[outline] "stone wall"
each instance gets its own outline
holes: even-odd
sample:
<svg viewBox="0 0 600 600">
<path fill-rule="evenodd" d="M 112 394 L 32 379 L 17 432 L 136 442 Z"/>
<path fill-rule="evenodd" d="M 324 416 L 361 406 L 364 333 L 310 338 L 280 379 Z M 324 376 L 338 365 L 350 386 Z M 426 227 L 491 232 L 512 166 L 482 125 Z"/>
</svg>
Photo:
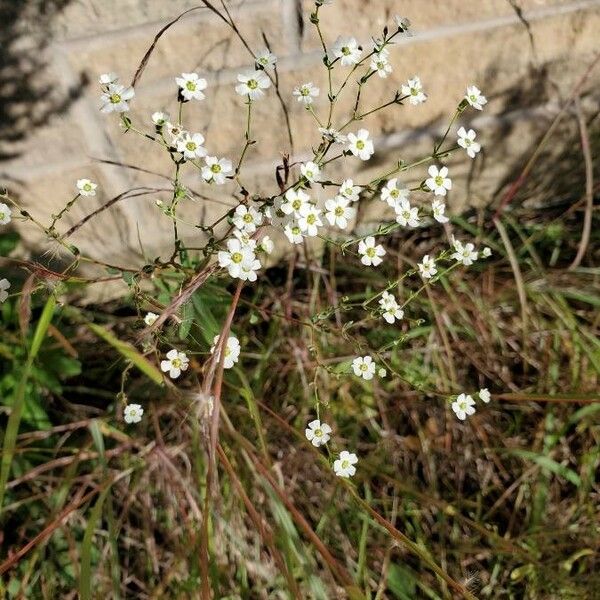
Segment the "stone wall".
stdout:
<svg viewBox="0 0 600 600">
<path fill-rule="evenodd" d="M 343 173 L 364 181 L 373 170 L 430 149 L 432 136 L 441 129 L 469 83 L 476 83 L 490 99 L 484 115 L 473 115 L 486 153 L 477 166 L 476 186 L 467 186 L 472 163 L 460 157 L 450 162 L 456 186 L 450 198 L 451 210 L 458 210 L 467 203 L 488 203 L 507 169 L 506 153 L 523 151 L 547 124 L 561 98 L 567 95 L 593 58 L 600 29 L 600 0 L 337 0 L 322 9 L 322 23 L 331 43 L 337 34 L 355 35 L 366 45 L 397 12 L 410 18 L 415 34 L 400 41 L 390 52 L 395 71 L 388 80 L 374 81 L 368 104 L 383 102 L 408 76 L 420 75 L 430 99 L 421 107 L 396 107 L 367 119 L 364 124 L 376 137 L 377 159 L 368 165 L 350 161 Z M 45 221 L 72 197 L 76 179 L 86 176 L 99 182 L 99 195 L 82 200 L 65 222 L 73 223 L 113 197 L 134 186 L 168 188 L 172 167 L 158 147 L 131 133 L 122 134 L 116 117 L 98 112 L 98 74 L 115 70 L 123 81 L 129 81 L 157 31 L 176 15 L 198 4 L 198 0 L 71 0 L 51 20 L 44 52 L 46 67 L 38 76 L 59 94 L 72 93 L 67 110 L 32 130 L 26 139 L 9 146 L 16 156 L 0 164 L 0 178 L 40 220 Z M 137 88 L 130 117 L 137 123 L 144 122 L 151 130 L 150 115 L 155 110 L 177 111 L 175 74 L 198 70 L 208 81 L 207 101 L 185 105 L 185 123 L 190 130 L 204 133 L 210 153 L 238 159 L 245 122 L 243 100 L 232 91 L 237 73 L 252 63 L 249 53 L 230 30 L 209 10 L 195 10 L 184 17 L 162 37 Z M 308 0 L 233 0 L 227 3 L 235 22 L 254 50 L 264 47 L 263 33 L 279 58 L 278 67 L 282 95 L 287 99 L 293 124 L 296 157 L 302 158 L 318 140 L 313 120 L 291 97 L 292 86 L 311 79 L 322 90 L 319 106 L 325 105 L 326 74 L 317 37 L 308 15 L 314 4 Z M 108 261 L 137 264 L 169 250 L 172 240 L 171 223 L 154 205 L 161 192 L 123 201 L 81 229 L 72 240 L 85 252 Z M 271 90 L 269 98 L 257 103 L 252 127 L 258 143 L 250 151 L 244 183 L 252 190 L 275 191 L 274 168 L 283 152 L 290 152 L 283 113 Z M 197 175 L 191 174 L 184 183 L 209 198 L 185 207 L 185 219 L 210 221 L 232 203 L 233 186 L 216 190 L 203 185 Z M 33 228 L 22 226 L 28 249 L 37 251 L 45 245 Z M 125 163 L 154 173 L 107 165 L 96 159 Z M 198 229 L 187 228 L 187 241 L 200 240 Z M 340 103 L 339 122 L 347 115 L 348 103 Z M 596 74 L 586 87 L 592 90 L 599 80 Z"/>
</svg>

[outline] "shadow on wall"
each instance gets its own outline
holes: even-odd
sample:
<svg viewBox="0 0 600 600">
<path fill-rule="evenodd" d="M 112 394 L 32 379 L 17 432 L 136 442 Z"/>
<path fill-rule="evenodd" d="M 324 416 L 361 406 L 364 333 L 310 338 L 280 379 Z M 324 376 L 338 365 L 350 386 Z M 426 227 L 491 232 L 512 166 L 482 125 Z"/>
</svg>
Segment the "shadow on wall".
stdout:
<svg viewBox="0 0 600 600">
<path fill-rule="evenodd" d="M 20 154 L 19 143 L 34 129 L 45 124 L 53 115 L 63 113 L 80 94 L 85 80 L 76 88 L 64 91 L 55 86 L 48 71 L 45 56 L 51 37 L 51 20 L 72 1 L 70 0 L 0 0 L 0 161 L 10 159 Z"/>
</svg>

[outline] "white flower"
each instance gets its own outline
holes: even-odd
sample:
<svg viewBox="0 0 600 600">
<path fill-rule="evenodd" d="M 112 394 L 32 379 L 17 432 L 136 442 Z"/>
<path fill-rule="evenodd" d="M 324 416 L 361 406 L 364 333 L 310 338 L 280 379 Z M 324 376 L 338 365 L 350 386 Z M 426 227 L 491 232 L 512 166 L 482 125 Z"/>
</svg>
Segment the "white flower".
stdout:
<svg viewBox="0 0 600 600">
<path fill-rule="evenodd" d="M 117 82 L 118 80 L 118 76 L 113 72 L 108 72 L 110 73 L 105 73 L 100 75 L 99 78 L 99 83 L 103 85 L 111 84 Z"/>
<path fill-rule="evenodd" d="M 262 97 L 266 93 L 262 90 L 268 89 L 271 85 L 271 81 L 264 71 L 259 70 L 251 72 L 247 72 L 242 74 L 238 74 L 237 78 L 240 83 L 234 88 L 239 95 L 245 96 L 247 95 L 252 100 L 256 100 Z"/>
<path fill-rule="evenodd" d="M 448 223 L 449 219 L 445 214 L 446 206 L 444 202 L 438 199 L 434 199 L 431 206 L 434 219 L 440 223 Z"/>
<path fill-rule="evenodd" d="M 239 205 L 236 209 L 232 219 L 234 225 L 239 229 L 249 233 L 255 233 L 257 226 L 261 226 L 263 219 L 263 214 L 253 207 L 247 207 L 244 205 Z"/>
<path fill-rule="evenodd" d="M 458 145 L 465 149 L 466 149 L 467 153 L 470 158 L 474 159 L 476 155 L 481 149 L 480 144 L 475 142 L 476 133 L 472 128 L 467 132 L 463 126 L 458 131 Z"/>
<path fill-rule="evenodd" d="M 334 461 L 334 471 L 337 476 L 345 478 L 348 478 L 354 475 L 356 472 L 355 464 L 359 461 L 356 455 L 345 450 L 340 453 L 339 459 Z"/>
<path fill-rule="evenodd" d="M 318 235 L 318 227 L 321 227 L 323 224 L 319 217 L 321 211 L 311 204 L 306 203 L 302 206 L 299 212 L 298 225 L 302 231 L 304 233 L 308 236 L 313 237 Z"/>
<path fill-rule="evenodd" d="M 489 403 L 491 399 L 491 395 L 488 389 L 487 388 L 483 388 L 479 390 L 478 394 L 480 399 L 485 403 Z"/>
<path fill-rule="evenodd" d="M 436 265 L 434 259 L 429 257 L 429 255 L 424 255 L 422 262 L 418 264 L 418 267 L 421 275 L 424 279 L 428 279 L 437 273 Z"/>
<path fill-rule="evenodd" d="M 100 109 L 103 113 L 120 112 L 125 112 L 129 110 L 129 106 L 127 102 L 133 98 L 135 94 L 133 87 L 128 87 L 118 84 L 111 83 L 106 86 L 106 92 L 102 93 L 100 98 L 102 105 Z"/>
<path fill-rule="evenodd" d="M 422 84 L 420 79 L 418 76 L 414 76 L 413 79 L 409 79 L 406 84 L 401 85 L 401 90 L 403 95 L 408 97 L 410 104 L 414 105 L 418 105 L 424 103 L 427 99 L 427 95 L 424 93 Z"/>
<path fill-rule="evenodd" d="M 303 176 L 310 182 L 314 182 L 320 173 L 320 168 L 315 162 L 310 161 L 306 163 L 300 165 L 300 169 Z"/>
<path fill-rule="evenodd" d="M 398 187 L 398 178 L 393 178 L 388 181 L 381 192 L 381 200 L 386 202 L 391 207 L 396 207 L 399 201 L 408 199 L 410 193 L 408 189 Z"/>
<path fill-rule="evenodd" d="M 471 396 L 461 393 L 457 398 L 455 402 L 453 402 L 451 406 L 457 417 L 461 420 L 466 420 L 467 415 L 471 415 L 475 413 L 475 407 L 474 409 L 475 402 Z"/>
<path fill-rule="evenodd" d="M 401 32 L 408 33 L 411 23 L 409 19 L 405 17 L 402 17 L 398 15 L 394 15 L 394 20 L 398 28 Z"/>
<path fill-rule="evenodd" d="M 411 207 L 411 206 L 408 200 L 402 199 L 395 206 L 396 215 L 396 220 L 401 226 L 418 227 L 420 223 L 420 218 L 418 214 L 418 207 Z"/>
<path fill-rule="evenodd" d="M 158 111 L 153 113 L 151 118 L 153 122 L 156 126 L 161 127 L 165 125 L 169 120 L 170 117 L 169 117 L 168 113 Z"/>
<path fill-rule="evenodd" d="M 425 182 L 428 188 L 436 195 L 446 196 L 448 190 L 452 190 L 452 183 L 451 179 L 447 177 L 448 173 L 448 167 L 441 167 L 439 170 L 437 166 L 433 165 L 429 167 L 428 172 L 430 176 Z"/>
<path fill-rule="evenodd" d="M 129 424 L 136 423 L 140 423 L 144 411 L 140 404 L 128 404 L 124 410 L 124 421 Z"/>
<path fill-rule="evenodd" d="M 255 260 L 255 255 L 252 247 L 237 239 L 232 238 L 227 241 L 227 251 L 219 251 L 217 255 L 219 266 L 228 269 L 229 276 L 236 278 L 245 279 L 244 272 L 244 267 L 253 264 Z"/>
<path fill-rule="evenodd" d="M 404 314 L 397 301 L 393 295 L 386 291 L 384 291 L 379 301 L 379 303 L 383 311 L 382 316 L 387 323 L 393 324 L 395 320 L 399 320 L 403 318 Z"/>
<path fill-rule="evenodd" d="M 300 216 L 300 210 L 304 205 L 309 204 L 310 198 L 304 191 L 300 190 L 289 189 L 285 194 L 285 198 L 280 207 L 282 212 L 287 215 L 291 215 L 292 213 L 296 216 Z"/>
<path fill-rule="evenodd" d="M 331 427 L 326 423 L 322 423 L 317 419 L 310 422 L 305 430 L 306 439 L 311 442 L 313 446 L 318 447 L 328 442 L 330 438 L 330 434 L 332 431 Z"/>
<path fill-rule="evenodd" d="M 358 201 L 362 187 L 355 185 L 352 179 L 347 179 L 342 182 L 339 191 L 339 195 L 343 196 L 352 201 Z"/>
<path fill-rule="evenodd" d="M 223 365 L 225 369 L 230 369 L 238 362 L 240 353 L 240 344 L 238 339 L 234 336 L 229 336 L 226 343 L 224 351 L 224 358 Z M 219 334 L 213 338 L 213 345 L 210 350 L 211 354 L 214 354 L 220 338 Z M 219 360 L 219 355 L 217 355 L 215 360 Z"/>
<path fill-rule="evenodd" d="M 182 371 L 187 371 L 189 364 L 189 360 L 186 355 L 186 354 L 175 349 L 171 349 L 166 355 L 166 360 L 161 361 L 161 370 L 164 372 L 168 372 L 170 377 L 174 379 L 179 377 Z"/>
<path fill-rule="evenodd" d="M 205 139 L 203 135 L 199 133 L 185 133 L 177 139 L 176 146 L 178 152 L 182 153 L 186 160 L 192 160 L 196 158 L 201 158 L 206 156 L 207 152 L 203 145 Z"/>
<path fill-rule="evenodd" d="M 374 236 L 369 236 L 364 241 L 360 240 L 358 248 L 358 252 L 361 256 L 361 263 L 367 266 L 377 266 L 382 263 L 382 258 L 386 253 L 382 245 L 376 245 Z"/>
<path fill-rule="evenodd" d="M 484 105 L 487 104 L 487 99 L 476 86 L 472 85 L 472 86 L 467 87 L 465 98 L 470 105 L 474 108 L 478 110 L 482 110 Z"/>
<path fill-rule="evenodd" d="M 194 73 L 181 73 L 181 76 L 175 78 L 176 82 L 180 89 L 180 93 L 183 98 L 188 101 L 193 99 L 198 100 L 202 100 L 206 97 L 202 90 L 206 89 L 207 85 L 206 79 L 200 78 L 197 73 L 193 72 Z"/>
<path fill-rule="evenodd" d="M 0 225 L 4 225 L 10 223 L 12 211 L 10 209 L 7 204 L 1 203 L 0 204 Z"/>
<path fill-rule="evenodd" d="M 158 318 L 160 316 L 152 312 L 148 312 L 144 317 L 144 321 L 147 326 L 149 326 L 153 325 L 156 321 Z"/>
<path fill-rule="evenodd" d="M 218 159 L 217 157 L 207 156 L 205 159 L 206 166 L 202 167 L 201 173 L 204 180 L 210 183 L 214 183 L 218 185 L 221 185 L 225 183 L 227 174 L 232 171 L 232 162 L 228 159 L 224 158 Z"/>
<path fill-rule="evenodd" d="M 257 273 L 262 267 L 261 263 L 255 256 L 252 260 L 242 263 L 241 268 L 241 273 L 239 278 L 244 281 L 248 281 L 253 282 L 257 280 Z"/>
<path fill-rule="evenodd" d="M 293 220 L 286 224 L 284 228 L 284 232 L 290 243 L 295 244 L 300 244 L 303 242 L 303 238 L 302 231 L 296 220 Z"/>
<path fill-rule="evenodd" d="M 294 88 L 293 95 L 296 96 L 298 102 L 304 103 L 306 105 L 313 103 L 314 99 L 319 95 L 320 91 L 318 87 L 314 86 L 312 82 L 308 82 Z"/>
<path fill-rule="evenodd" d="M 383 368 L 379 368 L 378 372 L 378 376 L 381 378 L 385 378 L 387 376 L 387 372 L 385 368 L 381 367 Z"/>
<path fill-rule="evenodd" d="M 326 200 L 325 205 L 326 213 L 325 217 L 331 226 L 336 226 L 344 230 L 348 225 L 348 221 L 355 215 L 355 210 L 349 205 L 351 201 L 346 197 L 338 195 L 333 199 Z"/>
<path fill-rule="evenodd" d="M 354 156 L 358 156 L 361 160 L 365 161 L 369 159 L 374 152 L 374 148 L 372 140 L 369 139 L 369 132 L 365 129 L 360 129 L 356 134 L 350 133 L 348 135 L 348 148 Z"/>
<path fill-rule="evenodd" d="M 358 357 L 353 360 L 352 367 L 353 371 L 356 376 L 361 377 L 366 380 L 371 380 L 375 374 L 376 366 L 371 356 L 367 355 L 363 357 Z"/>
<path fill-rule="evenodd" d="M 1 279 L 0 280 L 0 303 L 1 303 L 5 302 L 8 297 L 8 291 L 11 285 L 9 281 L 5 278 Z"/>
<path fill-rule="evenodd" d="M 269 236 L 264 236 L 260 241 L 258 245 L 259 249 L 263 250 L 266 254 L 270 254 L 273 252 L 274 248 L 274 243 L 270 238 Z"/>
<path fill-rule="evenodd" d="M 472 265 L 474 261 L 478 259 L 478 253 L 474 250 L 474 246 L 471 242 L 464 245 L 458 240 L 454 240 L 453 243 L 455 251 L 452 255 L 452 258 L 462 263 L 463 265 L 468 266 Z"/>
<path fill-rule="evenodd" d="M 350 66 L 358 63 L 362 52 L 356 39 L 352 37 L 344 37 L 340 36 L 336 40 L 332 49 L 333 55 L 338 58 L 343 66 Z"/>
<path fill-rule="evenodd" d="M 491 256 L 492 255 L 492 251 L 491 248 L 487 247 L 484 247 L 481 254 L 483 258 L 487 258 Z"/>
<path fill-rule="evenodd" d="M 333 128 L 329 128 L 319 127 L 318 129 L 324 139 L 333 143 L 341 144 L 345 144 L 348 138 L 335 129 Z"/>
<path fill-rule="evenodd" d="M 257 241 L 250 236 L 253 235 L 241 229 L 234 228 L 233 235 L 239 240 L 243 247 L 248 247 L 254 252 L 257 246 Z"/>
<path fill-rule="evenodd" d="M 171 138 L 172 143 L 176 145 L 179 139 L 188 133 L 183 129 L 181 125 L 172 123 L 167 121 L 165 124 L 167 131 Z"/>
<path fill-rule="evenodd" d="M 261 68 L 265 69 L 269 67 L 273 67 L 277 61 L 277 56 L 271 52 L 268 48 L 265 48 L 256 55 L 255 60 L 256 65 Z"/>
<path fill-rule="evenodd" d="M 88 179 L 78 179 L 76 184 L 78 191 L 81 196 L 95 196 L 96 192 L 97 184 Z"/>
<path fill-rule="evenodd" d="M 376 71 L 380 78 L 386 78 L 393 70 L 391 65 L 388 60 L 387 51 L 380 51 L 382 52 L 376 53 L 372 56 L 370 66 L 371 70 Z"/>
</svg>

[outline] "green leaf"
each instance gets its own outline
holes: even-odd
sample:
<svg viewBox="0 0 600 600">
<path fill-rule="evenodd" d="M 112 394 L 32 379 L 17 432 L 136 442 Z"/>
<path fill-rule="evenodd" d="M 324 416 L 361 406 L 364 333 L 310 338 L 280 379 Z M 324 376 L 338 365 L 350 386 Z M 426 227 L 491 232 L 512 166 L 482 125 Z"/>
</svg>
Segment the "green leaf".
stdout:
<svg viewBox="0 0 600 600">
<path fill-rule="evenodd" d="M 102 326 L 92 323 L 85 324 L 99 337 L 108 343 L 113 347 L 124 357 L 133 363 L 136 367 L 153 381 L 159 385 L 163 385 L 163 377 L 161 372 L 143 355 L 131 344 L 120 340 Z"/>
<path fill-rule="evenodd" d="M 395 597 L 401 600 L 413 600 L 416 596 L 416 581 L 410 570 L 403 566 L 393 563 L 389 566 L 387 583 L 388 587 Z"/>
</svg>

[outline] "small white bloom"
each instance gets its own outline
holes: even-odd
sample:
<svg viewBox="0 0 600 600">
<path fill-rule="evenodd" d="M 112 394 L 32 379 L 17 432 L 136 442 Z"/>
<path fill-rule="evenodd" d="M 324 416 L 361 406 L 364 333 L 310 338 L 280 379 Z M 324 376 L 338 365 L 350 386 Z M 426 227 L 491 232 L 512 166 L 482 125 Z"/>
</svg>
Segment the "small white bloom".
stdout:
<svg viewBox="0 0 600 600">
<path fill-rule="evenodd" d="M 398 28 L 401 32 L 408 33 L 411 23 L 409 19 L 405 17 L 402 17 L 398 15 L 394 15 L 394 20 Z"/>
<path fill-rule="evenodd" d="M 480 144 L 474 141 L 476 136 L 476 132 L 472 129 L 468 129 L 468 133 L 463 126 L 458 131 L 458 145 L 465 149 L 466 149 L 467 153 L 470 158 L 474 159 L 476 155 L 481 149 Z"/>
<path fill-rule="evenodd" d="M 382 52 L 376 53 L 372 56 L 370 66 L 371 70 L 376 71 L 380 78 L 387 78 L 392 71 L 392 67 L 388 59 L 387 51 L 380 51 Z"/>
<path fill-rule="evenodd" d="M 326 423 L 322 423 L 317 419 L 310 422 L 305 430 L 306 439 L 311 442 L 313 446 L 318 447 L 328 442 L 330 438 L 330 434 L 332 431 L 331 427 Z"/>
<path fill-rule="evenodd" d="M 358 157 L 364 161 L 368 160 L 374 152 L 374 146 L 372 140 L 369 139 L 369 132 L 365 129 L 360 129 L 356 134 L 350 133 L 348 135 L 348 148 L 353 155 Z"/>
<path fill-rule="evenodd" d="M 381 378 L 385 378 L 387 376 L 387 372 L 385 368 L 381 367 L 383 368 L 379 368 L 378 372 L 378 376 Z"/>
<path fill-rule="evenodd" d="M 411 207 L 411 206 L 408 200 L 402 199 L 395 206 L 396 215 L 396 220 L 401 226 L 418 227 L 420 224 L 420 218 L 418 214 L 418 207 Z"/>
<path fill-rule="evenodd" d="M 481 254 L 483 258 L 487 258 L 491 256 L 492 255 L 492 251 L 491 248 L 487 247 L 484 247 Z"/>
<path fill-rule="evenodd" d="M 229 336 L 225 345 L 223 365 L 225 369 L 230 369 L 238 362 L 240 353 L 240 344 L 238 339 L 234 336 Z M 210 350 L 211 354 L 214 354 L 220 338 L 219 334 L 213 338 L 213 345 Z M 219 360 L 219 355 L 217 355 L 215 360 Z"/>
<path fill-rule="evenodd" d="M 409 79 L 406 84 L 401 85 L 401 90 L 403 95 L 408 97 L 410 104 L 414 105 L 418 105 L 424 103 L 427 99 L 427 95 L 424 93 L 422 84 L 420 79 L 418 76 L 414 76 L 413 79 Z"/>
<path fill-rule="evenodd" d="M 377 266 L 382 263 L 382 258 L 380 258 L 386 254 L 386 252 L 382 245 L 376 245 L 374 236 L 369 236 L 364 240 L 360 240 L 358 248 L 358 252 L 361 256 L 361 263 L 367 266 Z"/>
<path fill-rule="evenodd" d="M 323 138 L 330 142 L 340 144 L 345 144 L 347 141 L 347 136 L 342 134 L 334 128 L 329 128 L 319 127 L 318 129 L 321 134 Z"/>
<path fill-rule="evenodd" d="M 482 110 L 484 105 L 487 104 L 487 99 L 476 86 L 472 85 L 472 86 L 467 87 L 465 98 L 470 105 L 474 108 L 478 110 Z"/>
<path fill-rule="evenodd" d="M 311 204 L 306 203 L 302 206 L 299 212 L 298 225 L 304 234 L 308 236 L 313 237 L 318 235 L 318 227 L 321 227 L 323 224 L 319 216 L 321 211 Z"/>
<path fill-rule="evenodd" d="M 165 125 L 167 132 L 171 138 L 172 143 L 176 146 L 178 141 L 185 135 L 188 133 L 183 129 L 181 125 L 172 123 L 167 121 Z"/>
<path fill-rule="evenodd" d="M 202 167 L 201 173 L 204 180 L 210 183 L 214 183 L 218 185 L 223 185 L 226 181 L 227 176 L 232 170 L 232 163 L 229 159 L 223 158 L 219 159 L 216 157 L 208 156 L 204 158 L 206 165 Z"/>
<path fill-rule="evenodd" d="M 0 225 L 5 225 L 11 222 L 11 216 L 12 212 L 8 206 L 4 203 L 0 203 Z"/>
<path fill-rule="evenodd" d="M 400 200 L 408 200 L 410 193 L 408 189 L 399 187 L 397 178 L 393 178 L 388 181 L 381 192 L 381 200 L 386 202 L 391 207 L 395 208 Z"/>
<path fill-rule="evenodd" d="M 263 214 L 252 206 L 248 207 L 244 205 L 239 205 L 236 209 L 232 219 L 234 225 L 239 229 L 249 233 L 255 233 L 257 226 L 261 225 L 263 221 Z"/>
<path fill-rule="evenodd" d="M 367 355 L 363 357 L 358 357 L 353 360 L 352 367 L 353 371 L 356 376 L 361 377 L 366 380 L 371 380 L 375 373 L 376 365 L 371 356 Z"/>
<path fill-rule="evenodd" d="M 320 169 L 318 165 L 311 161 L 306 162 L 308 163 L 301 164 L 300 169 L 303 176 L 310 182 L 314 182 L 317 177 L 318 177 L 320 173 Z"/>
<path fill-rule="evenodd" d="M 240 279 L 244 281 L 248 281 L 253 282 L 257 280 L 257 272 L 261 269 L 262 265 L 260 261 L 256 258 L 254 258 L 251 261 L 243 262 L 241 266 L 241 270 Z"/>
<path fill-rule="evenodd" d="M 81 196 L 95 196 L 96 192 L 97 184 L 88 179 L 78 179 L 76 184 L 78 191 Z"/>
<path fill-rule="evenodd" d="M 461 393 L 457 398 L 455 402 L 453 402 L 451 406 L 457 417 L 461 420 L 465 420 L 467 416 L 475 413 L 475 402 L 471 396 Z"/>
<path fill-rule="evenodd" d="M 103 85 L 107 85 L 109 84 L 116 83 L 118 80 L 118 76 L 113 72 L 108 72 L 110 73 L 105 73 L 100 75 L 99 78 L 99 83 Z"/>
<path fill-rule="evenodd" d="M 260 98 L 266 93 L 263 91 L 271 86 L 271 82 L 268 76 L 261 69 L 256 71 L 238 74 L 237 78 L 240 83 L 234 88 L 239 95 L 248 96 L 252 100 L 256 100 Z"/>
<path fill-rule="evenodd" d="M 147 326 L 149 326 L 153 325 L 156 321 L 158 319 L 159 315 L 152 312 L 148 312 L 144 317 L 144 321 Z"/>
<path fill-rule="evenodd" d="M 432 277 L 437 273 L 436 263 L 434 259 L 429 257 L 429 255 L 424 255 L 422 262 L 418 264 L 418 267 L 421 275 L 424 279 L 428 279 Z"/>
<path fill-rule="evenodd" d="M 265 69 L 269 67 L 273 67 L 277 61 L 277 56 L 271 52 L 268 48 L 265 48 L 256 55 L 255 60 L 256 66 Z"/>
<path fill-rule="evenodd" d="M 185 133 L 177 139 L 176 146 L 178 152 L 182 153 L 186 160 L 192 160 L 196 158 L 201 158 L 206 156 L 207 152 L 203 145 L 205 140 L 204 136 L 199 133 Z"/>
<path fill-rule="evenodd" d="M 161 370 L 164 372 L 168 372 L 170 377 L 174 379 L 179 377 L 182 371 L 187 371 L 189 364 L 189 360 L 186 355 L 186 354 L 175 349 L 171 349 L 166 355 L 166 360 L 161 361 Z"/>
<path fill-rule="evenodd" d="M 144 411 L 140 404 L 128 404 L 124 410 L 124 421 L 129 424 L 135 423 L 139 423 L 141 421 Z"/>
<path fill-rule="evenodd" d="M 303 240 L 302 230 L 295 219 L 285 225 L 284 229 L 284 233 L 288 239 L 292 244 L 302 244 Z"/>
<path fill-rule="evenodd" d="M 337 476 L 345 478 L 352 477 L 356 472 L 355 464 L 359 461 L 356 455 L 345 450 L 340 453 L 339 459 L 334 461 L 334 471 Z"/>
<path fill-rule="evenodd" d="M 293 213 L 296 217 L 300 216 L 300 211 L 303 206 L 309 203 L 310 197 L 302 190 L 289 189 L 286 193 L 284 200 L 281 205 L 280 208 L 283 213 L 290 216 Z"/>
<path fill-rule="evenodd" d="M 474 250 L 474 246 L 471 242 L 464 245 L 458 240 L 454 240 L 453 243 L 455 251 L 452 255 L 454 259 L 466 266 L 472 265 L 474 261 L 476 261 L 478 257 L 478 253 Z"/>
<path fill-rule="evenodd" d="M 349 205 L 351 201 L 343 196 L 339 195 L 334 198 L 326 200 L 325 205 L 326 213 L 325 217 L 331 226 L 336 226 L 344 230 L 348 225 L 349 220 L 352 219 L 355 213 L 355 209 Z"/>
<path fill-rule="evenodd" d="M 194 73 L 181 73 L 181 76 L 175 78 L 176 82 L 180 89 L 180 93 L 183 98 L 188 101 L 193 99 L 197 100 L 201 100 L 205 99 L 205 95 L 202 91 L 206 89 L 207 85 L 206 79 L 199 77 L 197 73 L 193 72 Z"/>
<path fill-rule="evenodd" d="M 257 246 L 257 241 L 250 236 L 253 235 L 241 229 L 234 228 L 233 235 L 239 240 L 243 247 L 249 248 L 254 252 Z"/>
<path fill-rule="evenodd" d="M 118 112 L 127 112 L 129 109 L 128 101 L 134 97 L 135 93 L 133 87 L 128 87 L 118 84 L 111 83 L 106 86 L 106 92 L 102 93 L 100 99 L 102 104 L 100 110 L 105 113 Z"/>
<path fill-rule="evenodd" d="M 244 244 L 240 239 L 231 238 L 227 242 L 227 250 L 219 251 L 217 255 L 219 266 L 223 268 L 227 268 L 230 276 L 236 278 L 245 279 L 244 271 L 244 267 L 253 264 L 255 260 L 255 254 L 252 246 Z"/>
<path fill-rule="evenodd" d="M 11 285 L 9 281 L 5 278 L 1 279 L 0 280 L 0 303 L 1 303 L 5 302 L 8 297 L 8 291 Z"/>
<path fill-rule="evenodd" d="M 488 389 L 487 388 L 483 388 L 479 390 L 478 395 L 479 393 L 479 398 L 485 403 L 489 403 L 491 399 L 491 395 Z"/>
<path fill-rule="evenodd" d="M 260 241 L 258 245 L 259 248 L 267 254 L 271 254 L 273 252 L 274 248 L 274 243 L 270 238 L 269 236 L 264 236 Z"/>
<path fill-rule="evenodd" d="M 304 103 L 306 105 L 312 104 L 315 98 L 319 95 L 320 91 L 318 87 L 314 86 L 312 82 L 308 82 L 294 88 L 293 95 L 296 96 L 298 102 Z"/>
<path fill-rule="evenodd" d="M 389 292 L 385 291 L 379 301 L 381 307 L 383 312 L 382 315 L 385 321 L 392 324 L 397 320 L 403 319 L 404 313 L 397 302 L 396 298 L 391 294 Z"/>
<path fill-rule="evenodd" d="M 444 202 L 438 199 L 434 199 L 431 206 L 434 219 L 440 223 L 448 223 L 449 219 L 445 214 L 446 206 Z"/>
<path fill-rule="evenodd" d="M 446 196 L 448 190 L 452 190 L 452 183 L 451 179 L 447 177 L 448 173 L 448 167 L 442 167 L 439 169 L 436 165 L 431 165 L 428 170 L 429 177 L 425 182 L 428 188 L 436 195 Z"/>
<path fill-rule="evenodd" d="M 343 66 L 350 66 L 359 63 L 362 51 L 356 39 L 352 37 L 344 37 L 340 36 L 336 40 L 332 49 L 333 55 L 338 58 Z"/>
<path fill-rule="evenodd" d="M 153 123 L 158 127 L 162 127 L 163 126 L 168 122 L 170 117 L 169 117 L 168 113 L 158 111 L 153 113 L 151 118 L 152 118 Z"/>
<path fill-rule="evenodd" d="M 359 200 L 359 195 L 362 189 L 360 186 L 354 185 L 353 179 L 347 179 L 342 182 L 339 191 L 339 195 L 343 196 L 350 200 L 354 202 Z"/>
</svg>

